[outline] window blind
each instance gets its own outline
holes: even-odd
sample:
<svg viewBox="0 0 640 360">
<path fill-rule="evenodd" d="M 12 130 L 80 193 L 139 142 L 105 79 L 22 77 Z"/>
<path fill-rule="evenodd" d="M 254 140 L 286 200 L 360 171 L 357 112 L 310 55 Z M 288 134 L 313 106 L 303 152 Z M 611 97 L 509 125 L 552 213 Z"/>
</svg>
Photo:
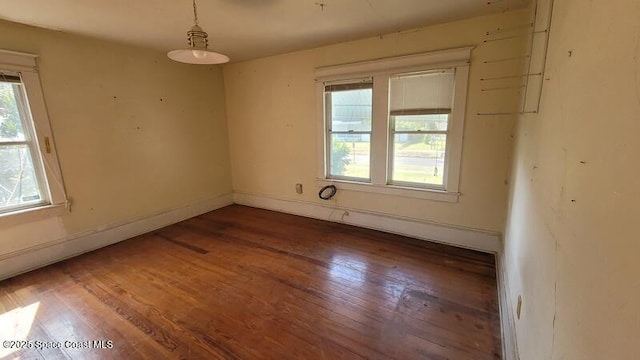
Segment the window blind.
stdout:
<svg viewBox="0 0 640 360">
<path fill-rule="evenodd" d="M 22 82 L 20 77 L 18 73 L 7 72 L 5 71 L 0 71 L 0 82 L 11 83 L 20 83 Z"/>
<path fill-rule="evenodd" d="M 454 73 L 452 69 L 442 70 L 400 75 L 390 78 L 390 115 L 419 115 L 442 114 L 450 114 L 453 101 L 454 79 Z"/>
</svg>

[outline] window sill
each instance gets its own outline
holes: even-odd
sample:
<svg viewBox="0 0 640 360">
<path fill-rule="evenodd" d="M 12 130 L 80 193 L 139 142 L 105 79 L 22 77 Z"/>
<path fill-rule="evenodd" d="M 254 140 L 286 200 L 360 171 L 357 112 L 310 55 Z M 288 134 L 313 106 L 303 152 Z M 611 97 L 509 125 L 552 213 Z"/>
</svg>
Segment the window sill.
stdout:
<svg viewBox="0 0 640 360">
<path fill-rule="evenodd" d="M 35 221 L 50 217 L 58 216 L 70 211 L 69 202 L 64 202 L 66 203 L 45 205 L 24 209 L 14 211 L 0 214 L 0 226 L 11 226 L 21 224 L 26 222 Z"/>
<path fill-rule="evenodd" d="M 411 188 L 394 185 L 377 185 L 344 180 L 328 179 L 317 179 L 318 184 L 322 186 L 331 185 L 335 185 L 338 190 L 354 191 L 404 197 L 445 202 L 453 203 L 457 203 L 459 199 L 460 193 L 429 189 Z"/>
</svg>

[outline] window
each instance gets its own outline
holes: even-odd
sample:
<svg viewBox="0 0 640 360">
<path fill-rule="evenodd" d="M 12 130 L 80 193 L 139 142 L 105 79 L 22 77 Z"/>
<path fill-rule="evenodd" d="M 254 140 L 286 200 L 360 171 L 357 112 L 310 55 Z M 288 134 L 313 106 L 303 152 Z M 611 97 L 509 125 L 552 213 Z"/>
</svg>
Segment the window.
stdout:
<svg viewBox="0 0 640 360">
<path fill-rule="evenodd" d="M 5 72 L 0 72 L 0 211 L 3 211 L 40 204 L 45 200 L 42 194 L 42 181 L 44 177 L 39 166 L 33 166 L 40 162 L 37 147 L 33 140 L 34 137 L 24 90 L 24 86 L 18 73 Z"/>
<path fill-rule="evenodd" d="M 347 83 L 325 85 L 325 110 L 329 135 L 327 148 L 328 152 L 327 156 L 329 160 L 328 177 L 333 178 L 370 181 L 370 173 L 372 102 L 372 86 L 373 82 L 371 78 L 358 81 L 351 81 Z"/>
<path fill-rule="evenodd" d="M 345 189 L 422 197 L 457 202 L 459 170 L 461 159 L 463 130 L 469 62 L 471 47 L 316 69 L 321 102 L 321 123 L 319 181 L 337 181 Z"/>
<path fill-rule="evenodd" d="M 25 210 L 46 208 L 67 205 L 58 164 L 37 72 L 35 66 L 35 55 L 4 51 L 0 51 L 0 216 L 24 212 Z"/>
<path fill-rule="evenodd" d="M 389 183 L 408 186 L 423 187 L 438 189 L 444 189 L 445 165 L 447 161 L 446 154 L 446 147 L 453 96 L 453 88 L 454 72 L 451 68 L 418 73 L 395 75 L 391 77 L 390 88 L 389 125 L 390 123 Z"/>
</svg>

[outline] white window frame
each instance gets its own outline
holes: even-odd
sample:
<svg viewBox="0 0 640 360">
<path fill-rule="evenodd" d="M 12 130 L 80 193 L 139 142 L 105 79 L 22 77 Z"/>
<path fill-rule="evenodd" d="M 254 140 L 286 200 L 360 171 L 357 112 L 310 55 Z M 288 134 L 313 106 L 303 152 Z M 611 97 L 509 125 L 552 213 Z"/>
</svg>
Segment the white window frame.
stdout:
<svg viewBox="0 0 640 360">
<path fill-rule="evenodd" d="M 435 111 L 432 114 L 442 114 L 446 113 L 448 115 L 447 130 L 418 130 L 410 131 L 406 130 L 402 131 L 396 130 L 396 117 L 401 115 L 392 115 L 393 111 L 389 111 L 388 121 L 389 131 L 388 141 L 389 141 L 388 149 L 389 149 L 387 161 L 388 171 L 388 176 L 387 183 L 390 185 L 395 185 L 413 188 L 420 188 L 443 191 L 447 189 L 448 169 L 447 165 L 449 161 L 448 156 L 450 149 L 450 143 L 447 139 L 445 146 L 445 166 L 442 172 L 443 176 L 443 184 L 417 183 L 393 179 L 394 162 L 395 154 L 394 149 L 395 145 L 394 136 L 399 133 L 404 134 L 414 134 L 419 135 L 438 134 L 445 135 L 449 140 L 452 121 L 451 108 L 448 107 L 441 112 Z M 390 80 L 395 77 L 402 77 L 408 75 L 414 75 L 424 73 L 431 73 L 434 71 L 419 71 L 421 72 L 401 73 L 390 76 Z M 435 70 L 435 72 L 448 71 L 452 71 L 454 75 L 454 82 L 455 80 L 456 68 L 442 68 Z M 392 96 L 390 90 L 390 97 Z"/>
<path fill-rule="evenodd" d="M 348 176 L 331 174 L 330 167 L 330 161 L 331 147 L 329 144 L 331 143 L 330 138 L 332 134 L 358 134 L 362 135 L 367 134 L 371 137 L 373 133 L 373 123 L 370 131 L 334 131 L 332 128 L 332 121 L 327 121 L 325 130 L 327 135 L 326 139 L 327 143 L 325 147 L 325 157 L 327 160 L 327 164 L 324 176 L 328 179 L 332 179 L 357 182 L 363 182 L 367 183 L 371 182 L 371 168 L 369 168 L 369 173 L 367 178 L 357 177 L 352 177 Z M 364 78 L 325 82 L 323 90 L 327 87 L 325 86 L 349 84 L 357 84 L 365 82 L 373 84 L 373 78 L 369 77 Z M 324 90 L 324 117 L 331 113 L 332 104 L 328 100 L 328 93 Z M 371 152 L 370 154 L 369 163 L 371 163 Z"/>
<path fill-rule="evenodd" d="M 24 104 L 27 121 L 31 122 L 32 126 L 25 130 L 27 138 L 25 142 L 30 146 L 34 169 L 37 175 L 43 201 L 29 206 L 13 209 L 9 211 L 0 213 L 0 224 L 19 222 L 23 220 L 30 220 L 42 217 L 56 215 L 63 213 L 69 209 L 68 203 L 57 154 L 38 73 L 36 60 L 38 55 L 5 50 L 0 50 L 0 71 L 19 74 L 26 94 L 26 100 Z"/>
<path fill-rule="evenodd" d="M 340 189 L 450 202 L 459 201 L 459 184 L 463 137 L 470 58 L 473 47 L 459 48 L 355 63 L 317 68 L 315 72 L 317 98 L 318 128 L 318 161 L 317 179 L 320 185 L 331 184 L 335 185 Z M 389 81 L 392 76 L 405 73 L 436 70 L 439 69 L 454 69 L 455 75 L 453 101 L 446 145 L 445 184 L 441 189 L 390 184 L 389 167 L 390 146 L 389 103 Z M 328 177 L 327 122 L 325 118 L 324 93 L 325 84 L 352 79 L 373 77 L 373 95 L 370 182 L 356 182 Z"/>
</svg>

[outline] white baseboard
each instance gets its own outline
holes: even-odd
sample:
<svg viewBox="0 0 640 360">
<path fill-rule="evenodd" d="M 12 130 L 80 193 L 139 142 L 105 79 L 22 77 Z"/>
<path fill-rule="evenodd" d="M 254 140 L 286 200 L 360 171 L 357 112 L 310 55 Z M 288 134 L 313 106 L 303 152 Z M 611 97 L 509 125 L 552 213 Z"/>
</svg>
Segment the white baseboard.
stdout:
<svg viewBox="0 0 640 360">
<path fill-rule="evenodd" d="M 310 202 L 276 199 L 260 195 L 235 192 L 233 201 L 238 204 L 282 212 L 307 217 L 358 226 L 440 243 L 487 252 L 496 253 L 502 248 L 499 234 L 490 232 L 427 222 L 413 219 L 372 212 L 341 207 L 325 206 Z"/>
<path fill-rule="evenodd" d="M 502 337 L 502 358 L 505 360 L 519 360 L 519 355 L 517 345 L 517 340 L 515 332 L 515 321 L 513 309 L 514 309 L 509 290 L 509 284 L 504 255 L 500 251 L 496 256 L 496 268 L 499 299 L 499 306 Z"/>
<path fill-rule="evenodd" d="M 125 223 L 113 224 L 101 230 L 69 235 L 27 248 L 0 256 L 0 280 L 4 279 L 84 253 L 125 240 L 202 214 L 229 205 L 233 204 L 233 194 L 227 194 L 185 206 L 142 218 L 134 219 Z"/>
</svg>

